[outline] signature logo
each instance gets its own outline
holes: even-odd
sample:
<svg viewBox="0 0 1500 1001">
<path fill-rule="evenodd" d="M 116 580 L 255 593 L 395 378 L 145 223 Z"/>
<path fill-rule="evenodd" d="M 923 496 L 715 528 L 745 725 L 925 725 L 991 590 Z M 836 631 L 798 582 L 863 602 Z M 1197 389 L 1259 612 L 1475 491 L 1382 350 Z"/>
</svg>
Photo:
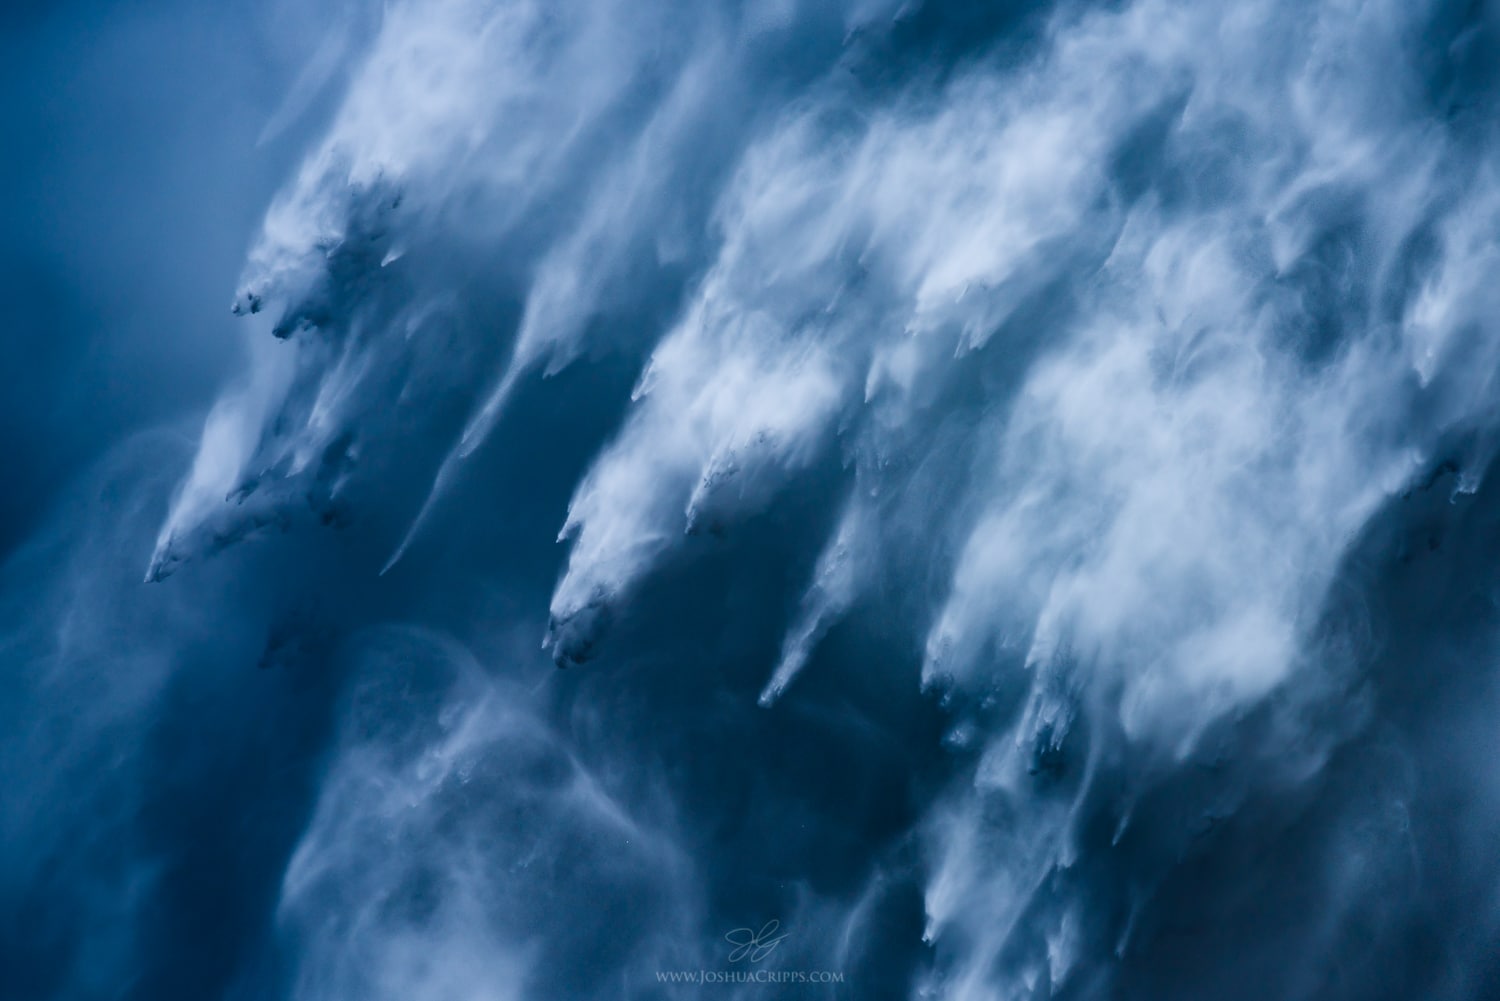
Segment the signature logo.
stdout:
<svg viewBox="0 0 1500 1001">
<path fill-rule="evenodd" d="M 772 919 L 757 931 L 748 927 L 735 929 L 724 935 L 725 939 L 735 947 L 728 956 L 728 961 L 732 963 L 747 959 L 752 963 L 757 963 L 769 956 L 779 943 L 787 937 L 787 933 L 777 934 L 780 926 L 779 920 Z"/>
</svg>

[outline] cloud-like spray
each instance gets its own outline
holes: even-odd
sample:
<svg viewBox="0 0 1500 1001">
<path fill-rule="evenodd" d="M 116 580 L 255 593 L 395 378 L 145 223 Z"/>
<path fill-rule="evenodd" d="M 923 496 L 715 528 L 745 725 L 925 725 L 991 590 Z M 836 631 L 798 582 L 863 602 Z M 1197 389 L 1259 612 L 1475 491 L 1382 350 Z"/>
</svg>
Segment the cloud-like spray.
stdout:
<svg viewBox="0 0 1500 1001">
<path fill-rule="evenodd" d="M 686 8 L 609 1 L 397 0 L 359 53 L 347 32 L 320 48 L 307 73 L 348 82 L 324 134 L 268 211 L 233 306 L 257 332 L 247 371 L 215 404 L 157 535 L 146 577 L 174 589 L 229 545 L 281 528 L 255 594 L 309 565 L 342 596 L 305 628 L 328 679 L 301 823 L 267 920 L 280 990 L 303 999 L 674 996 L 661 971 L 722 966 L 723 932 L 780 920 L 775 970 L 840 970 L 832 997 L 1472 997 L 1486 975 L 1495 901 L 1465 888 L 1494 874 L 1486 849 L 1500 810 L 1468 739 L 1493 705 L 1493 573 L 1490 471 L 1497 427 L 1495 81 L 1485 58 L 1500 23 L 1488 6 L 1387 0 L 1015 4 L 1001 14 L 958 3 L 739 1 Z"/>
</svg>

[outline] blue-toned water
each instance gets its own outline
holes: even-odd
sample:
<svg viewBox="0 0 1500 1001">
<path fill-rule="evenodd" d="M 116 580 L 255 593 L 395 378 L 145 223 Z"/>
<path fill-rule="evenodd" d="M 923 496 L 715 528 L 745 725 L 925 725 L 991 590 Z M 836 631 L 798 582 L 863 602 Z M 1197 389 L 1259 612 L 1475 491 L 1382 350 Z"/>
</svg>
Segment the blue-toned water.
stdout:
<svg viewBox="0 0 1500 1001">
<path fill-rule="evenodd" d="M 1500 426 L 1500 7 L 1448 0 L 1018 2 L 503 0 L 122 5 L 78 0 L 2 14 L 4 491 L 0 498 L 0 998 L 457 1001 L 778 996 L 949 999 L 1463 999 L 1500 996 L 1500 730 L 1500 489 L 1491 473 Z"/>
</svg>

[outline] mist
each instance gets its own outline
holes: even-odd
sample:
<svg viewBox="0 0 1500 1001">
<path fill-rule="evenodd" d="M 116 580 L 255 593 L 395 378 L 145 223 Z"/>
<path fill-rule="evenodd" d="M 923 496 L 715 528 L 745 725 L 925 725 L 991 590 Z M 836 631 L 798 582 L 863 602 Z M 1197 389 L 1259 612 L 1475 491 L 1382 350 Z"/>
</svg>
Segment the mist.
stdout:
<svg viewBox="0 0 1500 1001">
<path fill-rule="evenodd" d="M 6 392 L 0 410 L 12 484 L 0 504 L 0 751 L 10 792 L 0 804 L 0 959 L 7 997 L 184 999 L 835 998 L 1482 998 L 1497 994 L 1496 736 L 1496 482 L 1500 198 L 1493 5 L 1440 2 L 730 2 L 688 7 L 609 1 L 410 0 L 322 7 L 251 0 L 214 9 L 67 3 L 4 14 Z"/>
</svg>

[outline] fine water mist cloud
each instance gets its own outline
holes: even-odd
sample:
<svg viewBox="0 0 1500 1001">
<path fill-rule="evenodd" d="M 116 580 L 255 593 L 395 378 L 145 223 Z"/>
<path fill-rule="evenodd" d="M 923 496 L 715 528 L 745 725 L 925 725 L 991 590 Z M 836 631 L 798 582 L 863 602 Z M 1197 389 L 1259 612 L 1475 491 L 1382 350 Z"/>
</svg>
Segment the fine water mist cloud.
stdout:
<svg viewBox="0 0 1500 1001">
<path fill-rule="evenodd" d="M 160 430 L 127 439 L 0 571 L 3 644 L 16 676 L 9 756 L 26 776 L 5 840 L 7 897 L 47 901 L 28 989 L 37 997 L 219 993 L 235 998 L 760 997 L 766 984 L 726 975 L 749 961 L 827 997 L 1476 997 L 1493 974 L 1495 798 L 1484 768 L 1494 649 L 1495 247 L 1494 11 L 1442 2 L 1036 3 L 732 2 L 685 9 L 607 1 L 401 0 L 376 10 L 349 5 L 312 27 L 247 142 L 302 149 L 251 240 L 233 306 L 246 345 L 186 441 Z M 730 956 L 739 931 L 776 928 L 776 948 Z M 162 958 L 181 934 L 200 957 L 176 973 Z"/>
</svg>

